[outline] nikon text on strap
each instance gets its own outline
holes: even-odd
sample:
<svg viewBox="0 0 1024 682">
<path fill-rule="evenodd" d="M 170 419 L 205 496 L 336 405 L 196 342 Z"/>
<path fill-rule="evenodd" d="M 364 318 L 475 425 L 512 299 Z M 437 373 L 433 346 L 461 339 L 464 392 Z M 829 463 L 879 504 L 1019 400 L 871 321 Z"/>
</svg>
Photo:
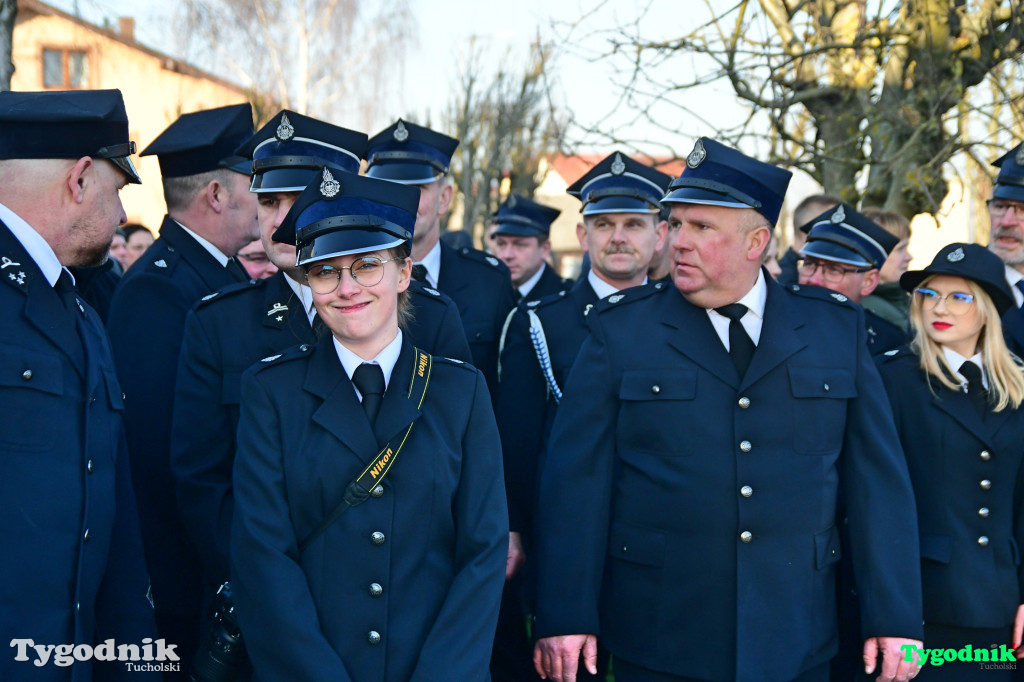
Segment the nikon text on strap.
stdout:
<svg viewBox="0 0 1024 682">
<path fill-rule="evenodd" d="M 315 530 L 311 532 L 299 543 L 298 548 L 300 554 L 344 513 L 348 508 L 356 506 L 367 500 L 370 495 L 370 490 L 380 484 L 390 471 L 409 436 L 416 421 L 412 421 L 401 435 L 397 447 L 392 446 L 393 441 L 389 441 L 374 458 L 372 462 L 353 480 L 347 486 L 342 500 Z M 432 356 L 414 347 L 415 360 L 412 379 L 407 398 L 411 398 L 416 392 L 420 395 L 417 408 L 421 407 L 424 401 L 432 367 Z"/>
</svg>

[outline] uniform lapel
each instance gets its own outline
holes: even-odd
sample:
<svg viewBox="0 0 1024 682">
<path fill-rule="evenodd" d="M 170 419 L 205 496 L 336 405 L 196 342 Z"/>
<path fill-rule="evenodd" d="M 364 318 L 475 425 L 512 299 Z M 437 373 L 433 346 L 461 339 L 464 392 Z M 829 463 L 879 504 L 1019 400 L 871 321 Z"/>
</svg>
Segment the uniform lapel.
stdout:
<svg viewBox="0 0 1024 682">
<path fill-rule="evenodd" d="M 705 309 L 690 304 L 678 291 L 672 290 L 661 295 L 665 301 L 662 323 L 676 331 L 668 337 L 669 344 L 696 364 L 714 375 L 730 386 L 737 387 L 740 379 L 729 355 L 713 327 Z"/>
<path fill-rule="evenodd" d="M 342 366 L 333 343 L 333 337 L 327 334 L 320 341 L 308 367 L 303 389 L 323 400 L 312 416 L 313 421 L 327 431 L 365 463 L 373 461 L 379 450 L 377 443 L 355 391 Z"/>
<path fill-rule="evenodd" d="M 312 343 L 315 339 L 302 301 L 295 294 L 288 282 L 284 279 L 287 275 L 280 272 L 271 277 L 264 288 L 265 293 L 262 325 L 266 327 L 280 330 L 290 329 L 299 342 Z"/>
<path fill-rule="evenodd" d="M 408 425 L 419 417 L 421 413 L 419 406 L 422 390 L 410 395 L 414 374 L 417 369 L 415 350 L 407 341 L 403 341 L 401 354 L 394 368 L 378 414 L 375 426 L 375 434 L 381 447 L 391 439 L 400 441 L 400 437 Z M 391 444 L 397 449 L 398 441 Z"/>
<path fill-rule="evenodd" d="M 961 391 L 952 390 L 936 382 L 937 394 L 932 396 L 932 402 L 935 407 L 948 415 L 965 429 L 991 447 L 992 443 L 991 434 L 995 431 L 996 421 L 988 425 L 981 418 L 966 394 Z"/>
<path fill-rule="evenodd" d="M 804 325 L 803 317 L 796 308 L 796 298 L 786 294 L 781 287 L 766 276 L 767 295 L 760 338 L 747 371 L 741 383 L 741 387 L 751 385 L 787 359 L 807 345 L 799 331 Z"/>
<path fill-rule="evenodd" d="M 193 267 L 206 287 L 212 291 L 242 280 L 233 272 L 219 263 L 215 257 L 211 254 L 190 235 L 172 218 L 166 215 L 160 230 L 160 239 L 165 241 L 172 250 L 179 252 L 182 259 Z"/>
</svg>

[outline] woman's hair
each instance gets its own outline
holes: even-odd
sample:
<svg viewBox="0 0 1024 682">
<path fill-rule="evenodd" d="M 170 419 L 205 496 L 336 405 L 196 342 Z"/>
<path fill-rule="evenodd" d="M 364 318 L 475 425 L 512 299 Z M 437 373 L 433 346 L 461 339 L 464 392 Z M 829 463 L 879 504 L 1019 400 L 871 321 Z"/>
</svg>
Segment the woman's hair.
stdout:
<svg viewBox="0 0 1024 682">
<path fill-rule="evenodd" d="M 910 221 L 903 215 L 892 211 L 888 211 L 874 207 L 862 209 L 861 213 L 870 220 L 874 222 L 901 241 L 906 240 L 910 238 Z"/>
<path fill-rule="evenodd" d="M 398 294 L 397 305 L 397 314 L 399 327 L 403 330 L 403 333 L 409 333 L 409 329 L 414 320 L 414 311 L 410 291 L 408 289 Z M 396 266 L 402 266 L 401 261 L 411 257 L 411 249 L 410 242 L 405 242 L 404 244 L 387 249 L 388 259 L 396 259 Z"/>
<path fill-rule="evenodd" d="M 1024 374 L 1007 347 L 1002 332 L 1000 317 L 991 299 L 984 289 L 972 280 L 966 280 L 981 317 L 982 327 L 978 350 L 982 353 L 983 363 L 988 381 L 993 410 L 997 412 L 1009 407 L 1018 408 L 1024 400 Z M 920 358 L 920 367 L 931 377 L 952 390 L 959 390 L 961 385 L 953 379 L 956 371 L 948 363 L 940 345 L 927 335 L 923 321 L 923 313 L 920 297 L 915 295 L 912 299 L 910 310 L 910 320 L 915 333 L 911 345 Z M 932 278 L 922 281 L 921 286 L 926 285 Z"/>
</svg>

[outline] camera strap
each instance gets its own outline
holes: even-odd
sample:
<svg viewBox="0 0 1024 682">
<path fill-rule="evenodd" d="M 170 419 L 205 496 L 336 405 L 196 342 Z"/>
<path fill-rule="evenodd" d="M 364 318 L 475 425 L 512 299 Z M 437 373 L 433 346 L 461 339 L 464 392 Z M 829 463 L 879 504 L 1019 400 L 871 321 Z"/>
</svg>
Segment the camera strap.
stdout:
<svg viewBox="0 0 1024 682">
<path fill-rule="evenodd" d="M 300 554 L 348 509 L 366 501 L 371 494 L 371 490 L 381 483 L 390 471 L 408 438 L 415 423 L 414 419 L 401 435 L 396 447 L 391 440 L 381 449 L 365 469 L 347 485 L 343 498 L 319 526 L 307 535 L 297 546 Z M 417 408 L 421 407 L 425 398 L 432 367 L 432 356 L 414 347 L 415 360 L 413 375 L 407 396 L 410 400 L 417 393 L 419 397 Z"/>
</svg>

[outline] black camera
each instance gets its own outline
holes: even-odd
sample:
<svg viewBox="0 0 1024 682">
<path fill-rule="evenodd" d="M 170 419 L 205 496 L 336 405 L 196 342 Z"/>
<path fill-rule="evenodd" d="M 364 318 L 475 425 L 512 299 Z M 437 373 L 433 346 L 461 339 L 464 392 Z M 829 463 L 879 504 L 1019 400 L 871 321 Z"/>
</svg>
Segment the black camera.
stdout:
<svg viewBox="0 0 1024 682">
<path fill-rule="evenodd" d="M 203 639 L 192 665 L 191 680 L 195 682 L 241 682 L 250 678 L 252 671 L 240 630 L 237 623 L 229 582 L 225 582 L 220 587 L 211 602 L 207 636 Z"/>
</svg>

